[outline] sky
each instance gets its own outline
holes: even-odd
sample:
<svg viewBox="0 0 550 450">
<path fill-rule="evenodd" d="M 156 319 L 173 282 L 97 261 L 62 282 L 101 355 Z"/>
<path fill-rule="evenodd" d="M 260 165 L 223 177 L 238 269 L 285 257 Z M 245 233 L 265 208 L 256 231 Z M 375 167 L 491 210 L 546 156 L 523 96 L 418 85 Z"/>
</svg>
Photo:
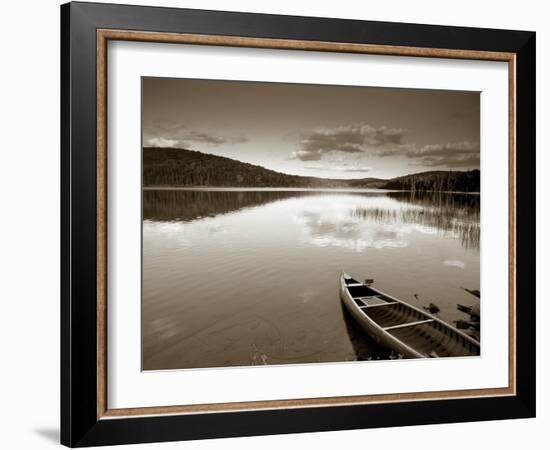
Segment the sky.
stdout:
<svg viewBox="0 0 550 450">
<path fill-rule="evenodd" d="M 183 148 L 231 158 L 284 173 L 327 178 L 387 178 L 431 170 L 458 170 L 479 169 L 480 129 L 480 98 L 478 92 L 386 88 L 233 81 L 156 78 L 142 78 L 142 93 L 143 146 Z"/>
</svg>

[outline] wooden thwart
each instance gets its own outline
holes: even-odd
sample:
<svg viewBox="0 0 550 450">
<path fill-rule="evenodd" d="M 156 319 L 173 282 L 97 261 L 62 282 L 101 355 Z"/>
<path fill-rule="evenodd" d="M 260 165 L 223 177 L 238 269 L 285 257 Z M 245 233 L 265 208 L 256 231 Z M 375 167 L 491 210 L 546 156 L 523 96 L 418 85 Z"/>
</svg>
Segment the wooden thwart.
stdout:
<svg viewBox="0 0 550 450">
<path fill-rule="evenodd" d="M 388 302 L 371 305 L 360 306 L 361 309 L 371 308 L 378 307 L 393 305 L 399 303 L 395 301 L 392 302 Z"/>
<path fill-rule="evenodd" d="M 402 328 L 413 326 L 433 322 L 435 321 L 432 319 L 428 319 L 424 320 L 406 323 L 383 328 L 385 331 Z"/>
</svg>

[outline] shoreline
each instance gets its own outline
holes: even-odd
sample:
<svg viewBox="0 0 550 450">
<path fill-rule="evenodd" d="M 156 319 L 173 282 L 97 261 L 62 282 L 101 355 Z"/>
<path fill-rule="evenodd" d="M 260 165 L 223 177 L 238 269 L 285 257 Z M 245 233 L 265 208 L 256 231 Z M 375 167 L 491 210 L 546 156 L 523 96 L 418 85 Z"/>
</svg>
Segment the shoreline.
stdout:
<svg viewBox="0 0 550 450">
<path fill-rule="evenodd" d="M 480 192 L 446 191 L 423 191 L 401 190 L 395 190 L 379 188 L 313 188 L 291 187 L 237 187 L 227 186 L 223 187 L 219 186 L 142 186 L 142 191 L 212 191 L 257 192 L 268 191 L 291 192 L 377 192 L 381 193 L 396 192 L 406 192 L 424 194 L 457 194 L 480 195 Z"/>
</svg>

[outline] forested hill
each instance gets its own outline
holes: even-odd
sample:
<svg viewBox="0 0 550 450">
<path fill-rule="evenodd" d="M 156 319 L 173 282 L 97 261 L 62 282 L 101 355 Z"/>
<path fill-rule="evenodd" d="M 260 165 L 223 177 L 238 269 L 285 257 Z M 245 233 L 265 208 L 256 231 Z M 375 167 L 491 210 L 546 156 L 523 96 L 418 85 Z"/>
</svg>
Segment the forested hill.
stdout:
<svg viewBox="0 0 550 450">
<path fill-rule="evenodd" d="M 432 171 L 398 177 L 387 181 L 384 186 L 386 189 L 399 190 L 422 191 L 428 191 L 469 192 L 480 192 L 480 170 L 465 171 L 467 172 L 447 171 Z"/>
<path fill-rule="evenodd" d="M 143 183 L 145 187 L 163 186 L 180 187 L 202 186 L 221 187 L 283 187 L 306 188 L 383 188 L 403 190 L 453 190 L 479 192 L 479 171 L 463 172 L 429 172 L 386 180 L 368 178 L 348 180 L 342 179 L 328 179 L 284 174 L 258 166 L 219 156 L 184 149 L 144 147 L 143 152 Z M 455 189 L 447 189 L 446 186 L 455 186 Z"/>
<path fill-rule="evenodd" d="M 291 175 L 281 173 L 258 166 L 219 156 L 189 150 L 168 148 L 143 148 L 143 180 L 144 186 L 203 186 L 226 187 L 288 187 L 311 188 L 345 188 L 350 186 L 347 180 L 337 180 Z M 368 178 L 353 181 L 360 184 L 357 187 L 372 187 L 381 180 Z"/>
</svg>

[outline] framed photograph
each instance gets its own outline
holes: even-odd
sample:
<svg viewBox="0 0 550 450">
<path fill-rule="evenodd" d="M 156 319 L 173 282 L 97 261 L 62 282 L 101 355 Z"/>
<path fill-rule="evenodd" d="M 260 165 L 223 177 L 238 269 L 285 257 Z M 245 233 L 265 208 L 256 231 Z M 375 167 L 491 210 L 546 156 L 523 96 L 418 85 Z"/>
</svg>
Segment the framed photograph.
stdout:
<svg viewBox="0 0 550 450">
<path fill-rule="evenodd" d="M 61 441 L 70 447 L 531 417 L 535 416 L 535 38 L 533 32 L 69 2 L 61 7 L 62 158 Z"/>
</svg>

